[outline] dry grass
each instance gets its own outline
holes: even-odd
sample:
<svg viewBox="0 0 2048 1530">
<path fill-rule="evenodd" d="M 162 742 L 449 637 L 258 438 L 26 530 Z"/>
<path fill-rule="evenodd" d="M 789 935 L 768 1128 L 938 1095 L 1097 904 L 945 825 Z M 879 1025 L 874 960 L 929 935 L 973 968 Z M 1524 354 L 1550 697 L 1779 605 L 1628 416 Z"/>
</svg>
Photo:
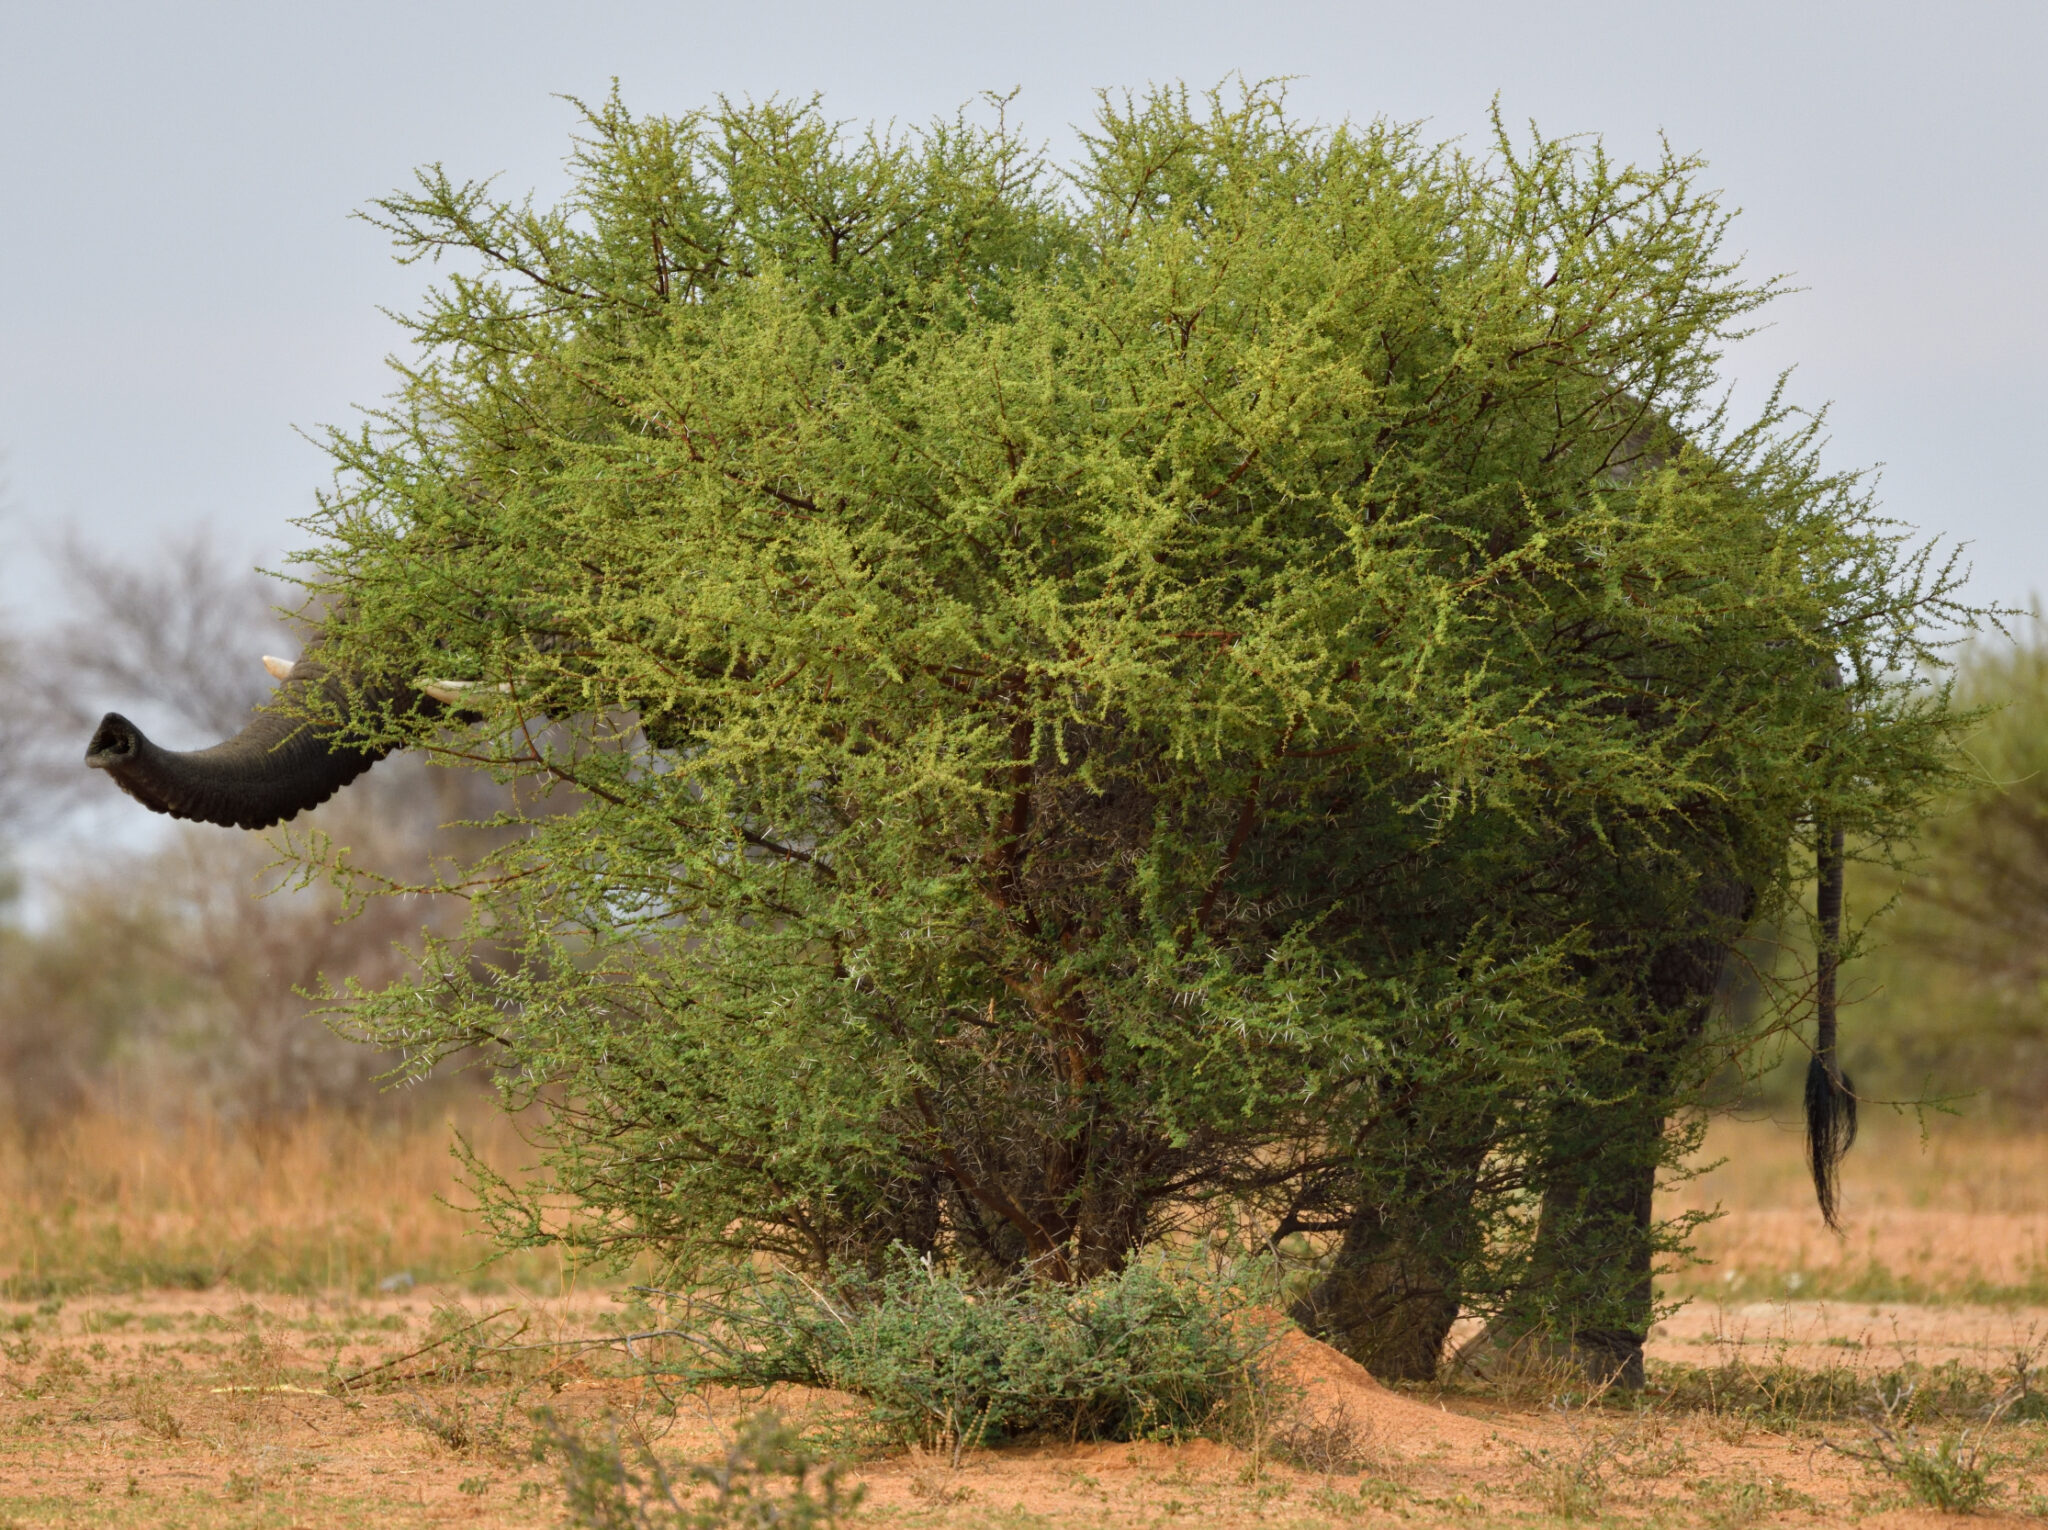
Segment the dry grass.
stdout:
<svg viewBox="0 0 2048 1530">
<path fill-rule="evenodd" d="M 1725 1214 L 1699 1234 L 1696 1247 L 1709 1264 L 1673 1273 L 1664 1284 L 1668 1293 L 1754 1300 L 1784 1298 L 1871 1301 L 2048 1302 L 2048 1132 L 1999 1132 L 1968 1120 L 1933 1118 L 1924 1139 L 1914 1122 L 1881 1114 L 1870 1121 L 1845 1166 L 1844 1234 L 1829 1233 L 1815 1213 L 1798 1128 L 1766 1121 L 1716 1121 L 1699 1162 L 1724 1164 L 1670 1190 L 1660 1201 L 1660 1212 L 1718 1208 Z"/>
<path fill-rule="evenodd" d="M 166 1126 L 106 1113 L 82 1116 L 27 1149 L 19 1142 L 0 1142 L 0 1296 L 21 1300 L 72 1293 L 161 1288 L 203 1289 L 222 1283 L 257 1292 L 370 1291 L 386 1280 L 459 1284 L 475 1291 L 509 1278 L 530 1289 L 547 1289 L 558 1273 L 552 1257 L 516 1256 L 486 1271 L 477 1268 L 492 1250 L 458 1206 L 464 1202 L 449 1149 L 457 1125 L 495 1167 L 515 1170 L 528 1156 L 512 1122 L 480 1105 L 465 1118 L 401 1128 L 316 1111 L 277 1129 L 239 1128 L 204 1118 Z"/>
<path fill-rule="evenodd" d="M 368 1291 L 392 1275 L 483 1290 L 506 1278 L 538 1291 L 558 1277 L 553 1257 L 524 1255 L 478 1271 L 491 1249 L 465 1214 L 449 1146 L 458 1127 L 496 1167 L 515 1170 L 529 1155 L 513 1123 L 480 1100 L 453 1116 L 405 1127 L 314 1111 L 273 1130 L 243 1128 L 204 1118 L 166 1125 L 111 1112 L 84 1115 L 27 1148 L 0 1137 L 0 1295 L 20 1299 L 72 1292 L 231 1285 L 254 1292 Z M 1722 1165 L 1665 1192 L 1660 1210 L 1720 1209 L 1696 1241 L 1706 1263 L 1669 1274 L 1666 1294 L 1737 1300 L 1935 1301 L 2048 1304 L 2048 1133 L 1999 1133 L 1969 1122 L 1936 1119 L 1924 1141 L 1915 1124 L 1882 1115 L 1869 1123 L 1845 1171 L 1845 1235 L 1828 1234 L 1814 1211 L 1797 1128 L 1768 1121 L 1717 1121 L 1699 1162 Z"/>
<path fill-rule="evenodd" d="M 479 1100 L 454 1117 L 404 1127 L 315 1111 L 276 1129 L 248 1129 L 202 1118 L 167 1126 L 111 1112 L 83 1115 L 29 1149 L 0 1137 L 0 1296 L 26 1298 L 77 1291 L 207 1287 L 224 1282 L 252 1292 L 365 1291 L 405 1271 L 421 1282 L 459 1282 L 479 1291 L 504 1278 L 540 1290 L 557 1277 L 552 1257 L 524 1256 L 476 1271 L 491 1250 L 465 1214 L 449 1146 L 457 1126 L 496 1167 L 517 1168 L 528 1156 L 513 1123 Z M 1914 1123 L 1881 1116 L 1870 1122 L 1845 1171 L 1845 1235 L 1829 1234 L 1814 1213 L 1797 1128 L 1768 1121 L 1717 1121 L 1699 1161 L 1721 1165 L 1666 1192 L 1660 1210 L 1721 1209 L 1696 1240 L 1705 1264 L 1670 1273 L 1667 1294 L 1735 1299 L 2048 1303 L 2048 1133 L 2000 1133 L 1966 1121 L 1934 1120 L 1924 1141 Z"/>
</svg>

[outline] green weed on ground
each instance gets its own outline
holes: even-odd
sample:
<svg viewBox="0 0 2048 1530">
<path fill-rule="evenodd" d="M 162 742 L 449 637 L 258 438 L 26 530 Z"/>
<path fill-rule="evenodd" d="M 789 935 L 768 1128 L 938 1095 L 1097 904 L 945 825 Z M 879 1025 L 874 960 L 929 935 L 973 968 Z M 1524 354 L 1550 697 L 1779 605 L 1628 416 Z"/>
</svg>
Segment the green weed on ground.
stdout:
<svg viewBox="0 0 2048 1530">
<path fill-rule="evenodd" d="M 1910 1362 L 1879 1369 L 1848 1362 L 1809 1369 L 1778 1360 L 1759 1362 L 1736 1359 L 1717 1366 L 1654 1365 L 1644 1396 L 1626 1405 L 1749 1420 L 1756 1427 L 1778 1431 L 1864 1419 L 1875 1414 L 1900 1424 L 1966 1426 L 1979 1424 L 1994 1414 L 2013 1423 L 2048 1419 L 2048 1395 L 2039 1390 L 2029 1368 L 1989 1371 L 1954 1360 L 1932 1365 Z M 1888 1407 L 1886 1398 L 1907 1398 L 1905 1403 Z"/>
<path fill-rule="evenodd" d="M 742 1421 L 723 1459 L 676 1466 L 665 1464 L 644 1437 L 612 1420 L 594 1430 L 578 1430 L 543 1411 L 538 1449 L 559 1462 L 570 1524 L 584 1530 L 833 1530 L 858 1508 L 863 1491 L 842 1486 L 839 1466 L 822 1463 L 794 1429 L 769 1412 Z"/>
<path fill-rule="evenodd" d="M 1142 1258 L 1113 1274 L 1073 1287 L 1020 1280 L 990 1288 L 902 1251 L 880 1277 L 850 1270 L 821 1285 L 782 1270 L 693 1307 L 690 1326 L 674 1331 L 684 1346 L 665 1369 L 689 1383 L 757 1388 L 782 1383 L 843 1390 L 868 1400 L 874 1430 L 883 1440 L 951 1452 L 1026 1434 L 1093 1440 L 1176 1439 L 1225 1429 L 1248 1392 L 1266 1384 L 1257 1363 L 1276 1335 L 1246 1315 L 1249 1293 L 1235 1271 Z"/>
</svg>

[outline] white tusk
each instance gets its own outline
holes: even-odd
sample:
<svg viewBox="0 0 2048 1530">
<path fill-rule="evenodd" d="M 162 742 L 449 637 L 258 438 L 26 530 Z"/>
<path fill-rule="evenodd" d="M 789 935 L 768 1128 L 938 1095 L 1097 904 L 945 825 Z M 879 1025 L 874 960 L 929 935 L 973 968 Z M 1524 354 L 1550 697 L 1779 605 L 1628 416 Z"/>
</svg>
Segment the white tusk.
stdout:
<svg viewBox="0 0 2048 1530">
<path fill-rule="evenodd" d="M 486 682 L 445 679 L 424 679 L 416 682 L 419 691 L 444 704 L 457 704 L 465 691 L 488 686 Z M 512 689 L 510 683 L 499 683 L 491 688 L 505 694 L 510 694 Z"/>
<path fill-rule="evenodd" d="M 291 679 L 295 669 L 294 661 L 268 655 L 262 657 L 262 664 L 272 677 L 280 682 Z"/>
</svg>

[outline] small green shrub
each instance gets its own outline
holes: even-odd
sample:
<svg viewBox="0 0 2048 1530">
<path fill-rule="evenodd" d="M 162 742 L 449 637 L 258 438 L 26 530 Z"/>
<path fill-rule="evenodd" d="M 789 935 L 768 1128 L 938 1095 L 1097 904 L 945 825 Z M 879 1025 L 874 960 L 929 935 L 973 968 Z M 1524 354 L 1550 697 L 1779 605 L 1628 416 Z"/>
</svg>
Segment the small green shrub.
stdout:
<svg viewBox="0 0 2048 1530">
<path fill-rule="evenodd" d="M 1989 1446 L 1990 1431 L 2005 1415 L 2019 1394 L 2005 1393 L 1992 1403 L 1975 1429 L 1947 1429 L 1930 1446 L 1910 1421 L 1919 1415 L 1920 1393 L 1910 1382 L 1877 1388 L 1868 1450 L 1834 1446 L 1837 1450 L 1876 1465 L 1904 1487 L 1913 1500 L 1946 1513 L 1969 1514 L 1988 1503 L 2003 1486 L 1991 1475 L 2003 1458 Z"/>
<path fill-rule="evenodd" d="M 1999 1489 L 1991 1474 L 1999 1458 L 1966 1432 L 1944 1432 L 1932 1447 L 1912 1437 L 1893 1438 L 1878 1449 L 1886 1469 L 1903 1485 L 1914 1500 L 1945 1513 L 1969 1514 L 1985 1504 Z"/>
<path fill-rule="evenodd" d="M 820 1469 L 796 1432 L 770 1412 L 743 1421 L 723 1461 L 670 1469 L 641 1439 L 623 1440 L 615 1424 L 592 1436 L 579 1433 L 544 1410 L 536 1417 L 542 1430 L 538 1451 L 554 1454 L 560 1465 L 570 1525 L 586 1530 L 832 1530 L 859 1505 L 861 1489 L 841 1490 L 837 1466 Z"/>
<path fill-rule="evenodd" d="M 1547 1448 L 1521 1451 L 1527 1465 L 1533 1469 L 1535 1493 L 1548 1515 L 1567 1521 L 1598 1518 L 1609 1492 L 1604 1470 L 1612 1449 L 1597 1442 L 1579 1449 L 1554 1452 Z"/>
<path fill-rule="evenodd" d="M 1255 1367 L 1273 1334 L 1245 1316 L 1246 1294 L 1238 1279 L 1145 1257 L 1112 1274 L 1073 1287 L 1021 1280 L 987 1288 L 899 1248 L 881 1276 L 843 1270 L 829 1285 L 813 1285 L 786 1271 L 777 1271 L 711 1304 L 714 1320 L 693 1336 L 697 1353 L 680 1367 L 693 1383 L 760 1387 L 784 1382 L 840 1390 L 868 1399 L 881 1432 L 892 1440 L 959 1452 L 978 1442 L 1028 1433 L 1115 1440 L 1186 1437 L 1217 1426 L 1248 1388 L 1262 1384 Z"/>
<path fill-rule="evenodd" d="M 1820 1518 L 1824 1512 L 1813 1498 L 1788 1486 L 1781 1478 L 1750 1469 L 1750 1474 L 1736 1480 L 1708 1479 L 1691 1484 L 1708 1530 L 1743 1530 L 1766 1522 L 1787 1511 L 1801 1510 Z"/>
</svg>

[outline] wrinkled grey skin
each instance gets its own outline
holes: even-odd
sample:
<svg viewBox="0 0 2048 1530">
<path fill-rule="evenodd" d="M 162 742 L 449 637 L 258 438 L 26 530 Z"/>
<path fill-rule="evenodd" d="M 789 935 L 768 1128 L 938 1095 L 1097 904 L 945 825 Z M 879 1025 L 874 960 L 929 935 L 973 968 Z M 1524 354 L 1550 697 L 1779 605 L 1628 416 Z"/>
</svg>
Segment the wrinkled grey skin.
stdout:
<svg viewBox="0 0 2048 1530">
<path fill-rule="evenodd" d="M 308 724 L 293 715 L 299 703 L 318 698 L 332 704 L 350 694 L 356 709 L 394 705 L 415 715 L 440 715 L 442 704 L 411 686 L 364 686 L 345 691 L 320 657 L 323 638 L 317 633 L 269 706 L 254 713 L 238 734 L 210 748 L 193 751 L 168 751 L 149 740 L 131 721 L 117 713 L 106 714 L 88 744 L 85 765 L 105 772 L 116 785 L 147 808 L 177 818 L 243 829 L 265 829 L 324 802 L 390 752 L 338 743 L 332 730 Z"/>
</svg>

